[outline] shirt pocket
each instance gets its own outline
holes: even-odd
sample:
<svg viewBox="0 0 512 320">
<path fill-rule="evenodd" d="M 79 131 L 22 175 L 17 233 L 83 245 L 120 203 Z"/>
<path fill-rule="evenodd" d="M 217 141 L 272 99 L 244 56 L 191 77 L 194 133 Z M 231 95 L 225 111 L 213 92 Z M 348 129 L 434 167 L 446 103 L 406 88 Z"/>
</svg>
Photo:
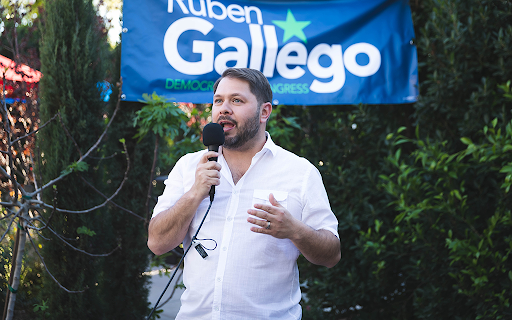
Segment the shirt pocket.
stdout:
<svg viewBox="0 0 512 320">
<path fill-rule="evenodd" d="M 262 204 L 271 205 L 270 201 L 269 200 L 269 196 L 271 193 L 275 196 L 274 197 L 283 207 L 287 208 L 287 206 L 288 192 L 284 191 L 269 190 L 255 189 L 253 195 L 252 203 L 252 207 L 253 209 L 255 204 Z"/>
</svg>

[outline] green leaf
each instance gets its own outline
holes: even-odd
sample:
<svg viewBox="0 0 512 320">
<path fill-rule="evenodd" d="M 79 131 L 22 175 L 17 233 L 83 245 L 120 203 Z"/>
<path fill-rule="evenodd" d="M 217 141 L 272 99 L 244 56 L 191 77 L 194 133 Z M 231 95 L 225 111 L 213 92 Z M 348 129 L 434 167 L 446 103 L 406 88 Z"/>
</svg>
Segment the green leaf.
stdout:
<svg viewBox="0 0 512 320">
<path fill-rule="evenodd" d="M 78 161 L 80 162 L 75 162 L 70 165 L 60 173 L 63 175 L 65 175 L 69 174 L 74 171 L 83 172 L 87 171 L 89 167 L 89 166 L 86 162 L 82 161 Z"/>
<path fill-rule="evenodd" d="M 512 173 L 512 167 L 511 165 L 507 165 L 505 166 L 501 169 L 500 170 L 499 172 L 502 173 Z"/>
<path fill-rule="evenodd" d="M 384 222 L 382 222 L 377 219 L 373 222 L 375 222 L 375 231 L 378 233 L 383 223 Z"/>
<path fill-rule="evenodd" d="M 469 145 L 473 144 L 473 142 L 471 141 L 472 140 L 466 137 L 463 137 L 460 139 L 464 144 Z"/>
<path fill-rule="evenodd" d="M 452 195 L 454 195 L 457 199 L 462 200 L 462 198 L 458 190 L 455 189 L 451 191 Z"/>
<path fill-rule="evenodd" d="M 77 233 L 80 234 L 84 234 L 89 236 L 93 236 L 97 234 L 93 231 L 89 229 L 85 226 L 80 226 L 82 227 L 77 228 Z"/>
</svg>

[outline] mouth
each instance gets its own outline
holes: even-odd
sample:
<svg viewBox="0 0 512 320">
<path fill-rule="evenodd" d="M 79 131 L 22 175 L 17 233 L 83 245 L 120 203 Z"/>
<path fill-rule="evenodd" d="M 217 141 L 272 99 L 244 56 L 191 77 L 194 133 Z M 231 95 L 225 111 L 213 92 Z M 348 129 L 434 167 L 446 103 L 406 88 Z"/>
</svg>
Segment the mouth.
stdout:
<svg viewBox="0 0 512 320">
<path fill-rule="evenodd" d="M 235 128 L 236 124 L 237 123 L 232 121 L 226 120 L 220 120 L 219 119 L 218 124 L 221 125 L 225 133 L 229 131 L 230 131 Z"/>
</svg>

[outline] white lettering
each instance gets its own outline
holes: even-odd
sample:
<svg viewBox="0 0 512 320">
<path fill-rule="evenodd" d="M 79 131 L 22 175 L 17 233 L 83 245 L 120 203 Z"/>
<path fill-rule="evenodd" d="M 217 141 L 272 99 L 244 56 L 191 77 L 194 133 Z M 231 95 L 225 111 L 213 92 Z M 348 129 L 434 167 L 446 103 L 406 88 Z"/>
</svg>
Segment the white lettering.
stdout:
<svg viewBox="0 0 512 320">
<path fill-rule="evenodd" d="M 175 21 L 167 30 L 164 37 L 164 53 L 167 60 L 172 67 L 183 74 L 196 75 L 206 74 L 207 73 L 213 71 L 214 51 L 215 43 L 211 41 L 203 41 L 195 40 L 193 41 L 192 52 L 201 54 L 201 60 L 196 62 L 190 62 L 185 60 L 179 55 L 178 48 L 178 39 L 180 35 L 186 31 L 193 30 L 200 31 L 203 35 L 207 35 L 214 27 L 211 23 L 203 19 L 194 17 L 187 17 Z"/>
<path fill-rule="evenodd" d="M 310 72 L 315 76 L 321 78 L 328 78 L 332 77 L 331 81 L 327 83 L 321 82 L 315 79 L 310 86 L 311 91 L 319 93 L 331 93 L 340 90 L 344 85 L 346 76 L 342 56 L 342 50 L 341 45 L 334 45 L 330 46 L 326 44 L 319 44 L 311 51 L 307 61 L 307 66 Z M 319 58 L 323 55 L 327 55 L 331 60 L 331 65 L 328 67 L 322 67 L 319 63 Z"/>
<path fill-rule="evenodd" d="M 251 38 L 251 51 L 250 66 L 249 68 L 257 70 L 261 70 L 261 66 L 263 55 L 263 51 L 264 47 L 263 38 L 260 25 L 256 24 L 250 24 L 249 27 Z"/>
<path fill-rule="evenodd" d="M 202 16 L 206 17 L 206 12 L 204 0 L 200 0 L 200 9 L 199 11 L 195 10 L 194 5 L 194 0 L 188 0 L 189 6 L 191 13 L 197 16 Z"/>
<path fill-rule="evenodd" d="M 176 0 L 181 9 L 184 14 L 189 14 L 189 12 L 182 0 Z M 173 13 L 173 4 L 174 0 L 168 0 L 168 11 L 169 13 Z"/>
<path fill-rule="evenodd" d="M 221 53 L 215 58 L 215 70 L 219 75 L 228 68 L 227 63 L 229 61 L 236 61 L 236 64 L 232 67 L 239 68 L 246 68 L 248 59 L 248 49 L 247 45 L 245 41 L 239 38 L 231 37 L 226 37 L 228 38 L 221 39 L 218 43 L 223 50 L 229 47 L 234 47 L 237 51 L 229 51 Z"/>
<path fill-rule="evenodd" d="M 264 75 L 269 78 L 273 77 L 278 48 L 278 42 L 275 29 L 275 26 L 271 25 L 264 25 L 263 27 L 266 43 L 266 50 L 265 61 L 263 71 Z"/>
<path fill-rule="evenodd" d="M 228 6 L 227 10 L 227 14 L 229 18 L 233 21 L 237 23 L 241 23 L 245 21 L 245 14 L 243 9 L 240 5 L 234 4 L 232 4 Z"/>
<path fill-rule="evenodd" d="M 227 15 L 225 6 L 221 3 L 217 1 L 215 1 L 207 0 L 208 17 L 217 19 L 218 20 L 223 20 L 225 19 Z M 222 13 L 220 15 L 216 14 L 213 10 L 214 7 L 219 7 Z"/>
<path fill-rule="evenodd" d="M 255 11 L 258 23 L 258 24 L 263 25 L 262 16 L 262 14 L 259 8 L 254 6 L 246 6 L 244 7 L 245 11 L 245 18 L 247 23 L 250 24 L 251 24 L 251 15 L 250 17 L 251 11 Z"/>
<path fill-rule="evenodd" d="M 303 77 L 307 70 L 315 77 L 308 90 L 317 93 L 332 93 L 338 91 L 344 86 L 346 79 L 346 73 L 345 68 L 354 75 L 360 77 L 368 77 L 374 74 L 381 68 L 381 54 L 376 47 L 368 43 L 356 43 L 347 48 L 343 54 L 342 45 L 336 44 L 331 45 L 323 43 L 316 45 L 308 55 L 306 46 L 300 42 L 293 42 L 285 44 L 280 50 L 274 25 L 263 25 L 263 34 L 260 24 L 249 24 L 249 28 L 251 48 L 249 61 L 249 44 L 243 39 L 232 37 L 227 37 L 216 42 L 223 51 L 215 57 L 215 42 L 211 41 L 186 39 L 192 42 L 192 53 L 199 55 L 199 61 L 188 61 L 178 52 L 178 42 L 181 35 L 187 31 L 199 31 L 206 37 L 214 27 L 213 23 L 198 17 L 186 17 L 178 20 L 171 24 L 165 33 L 163 47 L 165 56 L 169 64 L 178 72 L 189 75 L 201 75 L 206 74 L 215 70 L 219 75 L 228 67 L 228 63 L 237 68 L 245 68 L 248 64 L 251 69 L 260 70 L 263 64 L 263 74 L 268 78 L 272 78 L 276 69 L 279 76 L 288 79 L 297 79 Z M 237 23 L 250 20 L 249 13 L 254 12 L 259 13 L 252 7 L 245 7 L 245 17 L 241 6 L 231 5 L 226 9 L 221 2 L 209 0 L 200 0 L 201 9 L 197 11 L 192 6 L 194 0 L 188 0 L 192 14 L 205 15 L 207 10 L 209 18 L 224 19 L 228 16 Z M 367 54 L 369 61 L 366 65 L 360 65 L 356 60 L 357 54 Z M 330 66 L 324 67 L 319 63 L 323 55 L 330 59 Z M 175 0 L 184 12 L 187 8 L 183 6 L 183 0 Z M 169 10 L 172 11 L 172 1 L 169 1 Z M 232 46 L 233 50 L 225 51 Z M 263 60 L 263 51 L 266 55 Z"/>
<path fill-rule="evenodd" d="M 297 66 L 290 70 L 287 65 L 305 65 L 307 60 L 307 50 L 305 46 L 301 43 L 296 42 L 292 42 L 285 45 L 279 52 L 277 59 L 276 68 L 279 74 L 283 77 L 287 79 L 296 79 L 301 77 L 305 72 L 301 67 Z M 291 52 L 296 52 L 298 55 L 290 55 Z"/>
<path fill-rule="evenodd" d="M 378 49 L 374 46 L 368 43 L 356 43 L 347 48 L 343 56 L 344 62 L 346 67 L 348 71 L 357 76 L 362 77 L 366 77 L 370 76 L 374 74 L 379 70 L 381 63 L 381 55 Z M 356 60 L 356 56 L 361 53 L 363 53 L 367 55 L 369 59 L 369 63 L 364 66 L 359 65 Z"/>
</svg>

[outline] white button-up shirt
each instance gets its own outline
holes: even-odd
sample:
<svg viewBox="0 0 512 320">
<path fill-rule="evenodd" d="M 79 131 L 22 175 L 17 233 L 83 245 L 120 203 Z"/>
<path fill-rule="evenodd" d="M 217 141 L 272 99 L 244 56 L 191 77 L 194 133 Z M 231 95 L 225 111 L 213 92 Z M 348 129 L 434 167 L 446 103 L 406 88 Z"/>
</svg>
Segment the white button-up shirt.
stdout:
<svg viewBox="0 0 512 320">
<path fill-rule="evenodd" d="M 239 319 L 300 319 L 302 314 L 299 302 L 301 298 L 297 260 L 299 251 L 289 239 L 278 239 L 271 236 L 250 231 L 251 224 L 246 220 L 250 215 L 246 212 L 256 203 L 270 203 L 268 198 L 270 193 L 295 217 L 314 229 L 326 229 L 339 237 L 337 231 L 338 222 L 331 210 L 319 171 L 309 162 L 274 144 L 267 132 L 267 141 L 262 150 L 255 155 L 249 168 L 235 186 L 229 168 L 220 149 L 218 161 L 222 165 L 220 186 L 216 186 L 215 199 L 197 238 L 214 240 L 199 240 L 207 250 L 208 256 L 204 260 L 193 247 L 185 257 L 183 280 L 186 289 L 181 298 L 182 305 L 176 319 L 184 320 L 215 319 L 222 320 Z M 203 154 L 208 151 L 204 150 L 186 155 L 179 160 L 165 182 L 166 187 L 154 210 L 153 217 L 173 206 L 180 197 L 191 188 L 194 182 L 196 167 Z M 186 249 L 204 216 L 209 204 L 209 196 L 200 205 L 193 219 L 183 243 Z"/>
</svg>

